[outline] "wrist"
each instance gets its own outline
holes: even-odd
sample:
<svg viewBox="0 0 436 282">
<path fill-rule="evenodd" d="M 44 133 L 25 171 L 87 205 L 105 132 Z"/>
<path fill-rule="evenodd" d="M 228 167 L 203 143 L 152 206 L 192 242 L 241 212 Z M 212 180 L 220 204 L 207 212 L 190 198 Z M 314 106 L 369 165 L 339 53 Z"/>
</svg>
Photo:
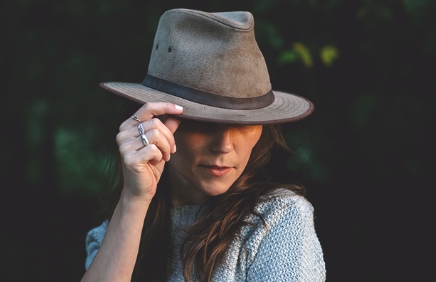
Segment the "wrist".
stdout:
<svg viewBox="0 0 436 282">
<path fill-rule="evenodd" d="M 122 209 L 127 211 L 130 212 L 141 212 L 145 213 L 147 210 L 149 206 L 152 199 L 148 197 L 135 195 L 131 193 L 129 189 L 123 189 L 122 193 L 121 194 L 120 203 L 122 207 Z"/>
</svg>

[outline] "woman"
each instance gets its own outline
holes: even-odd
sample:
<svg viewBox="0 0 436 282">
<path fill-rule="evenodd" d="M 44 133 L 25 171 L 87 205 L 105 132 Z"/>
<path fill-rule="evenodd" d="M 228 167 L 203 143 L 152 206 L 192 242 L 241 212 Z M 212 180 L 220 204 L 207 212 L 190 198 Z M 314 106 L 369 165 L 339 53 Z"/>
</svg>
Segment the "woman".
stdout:
<svg viewBox="0 0 436 282">
<path fill-rule="evenodd" d="M 113 195 L 114 208 L 106 222 L 89 232 L 87 238 L 87 272 L 81 281 L 325 281 L 325 271 L 321 248 L 313 226 L 313 209 L 303 196 L 303 187 L 273 183 L 263 171 L 274 147 L 287 147 L 277 124 L 302 119 L 312 112 L 313 106 L 309 101 L 294 95 L 271 90 L 267 68 L 254 37 L 254 24 L 252 14 L 244 12 L 209 13 L 183 9 L 169 10 L 161 17 L 155 39 L 147 75 L 142 84 L 126 83 L 103 83 L 101 87 L 145 105 L 121 124 L 117 139 L 121 160 L 122 182 Z"/>
</svg>

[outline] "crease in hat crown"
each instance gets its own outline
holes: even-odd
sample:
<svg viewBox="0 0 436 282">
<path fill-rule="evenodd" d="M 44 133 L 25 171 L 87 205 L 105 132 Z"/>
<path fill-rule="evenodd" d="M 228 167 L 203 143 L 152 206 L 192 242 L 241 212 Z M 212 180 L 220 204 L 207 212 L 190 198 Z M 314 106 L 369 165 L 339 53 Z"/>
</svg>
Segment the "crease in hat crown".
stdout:
<svg viewBox="0 0 436 282">
<path fill-rule="evenodd" d="M 216 21 L 221 24 L 228 26 L 228 27 L 243 30 L 250 30 L 254 28 L 254 20 L 252 14 L 246 11 L 226 12 L 206 13 L 206 12 L 184 9 L 172 9 L 164 13 L 181 12 L 189 13 L 195 16 L 200 16 L 204 17 L 209 18 Z"/>
<path fill-rule="evenodd" d="M 252 98 L 265 95 L 271 90 L 271 86 L 265 61 L 257 45 L 254 34 L 254 23 L 253 16 L 248 12 L 234 12 L 212 13 L 183 9 L 174 9 L 164 13 L 160 19 L 154 42 L 148 71 L 148 75 L 190 88 L 217 95 L 235 98 Z"/>
</svg>

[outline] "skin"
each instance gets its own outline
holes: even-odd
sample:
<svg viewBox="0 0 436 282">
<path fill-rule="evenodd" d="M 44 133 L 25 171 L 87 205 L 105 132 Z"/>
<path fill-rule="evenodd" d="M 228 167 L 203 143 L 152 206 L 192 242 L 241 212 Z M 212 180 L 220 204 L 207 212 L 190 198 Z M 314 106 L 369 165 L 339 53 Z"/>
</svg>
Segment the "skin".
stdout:
<svg viewBox="0 0 436 282">
<path fill-rule="evenodd" d="M 189 121 L 183 121 L 177 131 L 174 135 L 177 141 L 178 151 L 172 157 L 168 164 L 171 185 L 172 201 L 173 205 L 177 205 L 196 204 L 204 202 L 208 197 L 222 194 L 226 192 L 235 181 L 239 178 L 246 166 L 251 154 L 252 149 L 259 140 L 262 130 L 262 125 L 230 125 Z"/>
<path fill-rule="evenodd" d="M 85 274 L 81 281 L 130 281 L 138 252 L 144 219 L 151 201 L 155 193 L 166 162 L 170 177 L 172 200 L 173 205 L 195 204 L 204 202 L 208 197 L 218 195 L 227 191 L 234 182 L 242 173 L 248 161 L 252 149 L 259 139 L 262 131 L 262 125 L 245 126 L 229 125 L 193 122 L 169 117 L 163 121 L 154 117 L 158 116 L 182 114 L 183 110 L 180 106 L 169 103 L 147 103 L 136 112 L 137 116 L 142 122 L 149 145 L 144 147 L 137 129 L 138 122 L 130 118 L 122 123 L 116 139 L 122 159 L 122 164 L 124 183 L 122 194 L 108 226 L 104 239 L 94 260 Z M 177 139 L 177 151 L 175 142 Z"/>
</svg>

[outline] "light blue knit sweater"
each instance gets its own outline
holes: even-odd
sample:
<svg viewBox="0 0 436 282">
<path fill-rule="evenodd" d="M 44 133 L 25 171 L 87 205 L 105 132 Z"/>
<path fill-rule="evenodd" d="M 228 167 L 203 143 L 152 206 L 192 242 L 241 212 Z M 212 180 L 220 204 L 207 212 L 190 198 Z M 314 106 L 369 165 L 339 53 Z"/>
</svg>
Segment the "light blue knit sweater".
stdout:
<svg viewBox="0 0 436 282">
<path fill-rule="evenodd" d="M 283 189 L 277 189 L 274 193 L 263 197 L 261 201 L 256 208 L 259 213 L 263 215 L 268 228 L 264 227 L 262 221 L 256 216 L 250 216 L 246 219 L 255 225 L 242 228 L 230 245 L 226 254 L 225 263 L 219 266 L 215 271 L 212 281 L 285 281 L 312 282 L 325 281 L 326 273 L 322 250 L 314 229 L 313 212 L 313 207 L 305 198 L 296 195 L 291 191 Z M 184 281 L 182 274 L 182 265 L 179 254 L 183 236 L 182 229 L 190 225 L 196 221 L 196 216 L 199 206 L 179 206 L 172 208 L 172 235 L 174 247 L 173 272 L 169 281 Z M 86 240 L 86 247 L 88 255 L 86 261 L 86 269 L 88 268 L 95 256 L 102 242 L 108 224 L 106 220 L 102 225 L 91 230 L 88 234 Z"/>
</svg>

